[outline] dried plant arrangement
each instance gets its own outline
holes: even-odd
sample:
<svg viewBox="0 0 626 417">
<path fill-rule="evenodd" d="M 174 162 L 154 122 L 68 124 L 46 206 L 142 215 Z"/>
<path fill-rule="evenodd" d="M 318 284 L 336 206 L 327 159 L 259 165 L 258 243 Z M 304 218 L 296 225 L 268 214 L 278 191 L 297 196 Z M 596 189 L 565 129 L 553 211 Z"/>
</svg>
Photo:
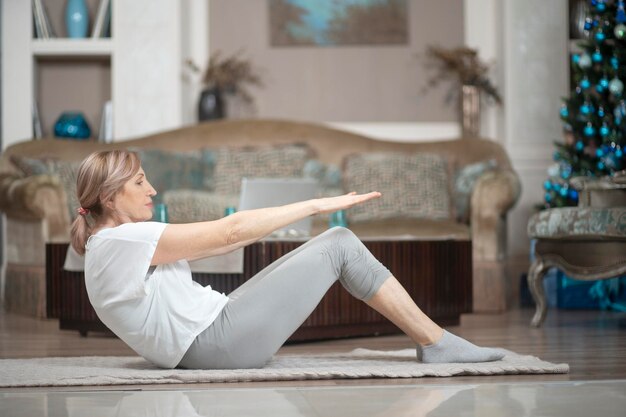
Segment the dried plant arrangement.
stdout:
<svg viewBox="0 0 626 417">
<path fill-rule="evenodd" d="M 258 71 L 249 60 L 242 58 L 242 52 L 240 51 L 230 56 L 223 58 L 221 51 L 217 50 L 210 57 L 207 67 L 202 76 L 202 82 L 206 88 L 216 88 L 224 92 L 238 95 L 246 102 L 250 104 L 254 101 L 252 96 L 248 91 L 246 87 L 247 85 L 259 87 L 263 87 L 263 83 Z M 187 60 L 187 65 L 195 72 L 200 72 L 200 68 L 191 60 Z"/>
<path fill-rule="evenodd" d="M 498 104 L 502 104 L 501 97 L 497 89 L 488 77 L 489 66 L 480 60 L 477 50 L 466 47 L 460 47 L 448 49 L 437 46 L 428 46 L 426 53 L 426 58 L 424 66 L 427 70 L 434 72 L 434 75 L 428 79 L 425 91 L 436 87 L 443 81 L 447 81 L 451 80 L 453 83 L 448 98 L 450 99 L 459 92 L 462 85 L 468 85 L 475 86 L 489 99 L 493 100 Z"/>
</svg>

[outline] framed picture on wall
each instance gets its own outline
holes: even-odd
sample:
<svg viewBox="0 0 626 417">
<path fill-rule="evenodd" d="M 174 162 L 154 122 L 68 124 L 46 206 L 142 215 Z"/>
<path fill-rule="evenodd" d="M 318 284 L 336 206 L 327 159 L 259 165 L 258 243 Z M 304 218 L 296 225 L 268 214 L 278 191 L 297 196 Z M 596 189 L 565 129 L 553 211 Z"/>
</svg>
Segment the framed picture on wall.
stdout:
<svg viewBox="0 0 626 417">
<path fill-rule="evenodd" d="M 408 44 L 408 0 L 268 0 L 270 24 L 270 45 L 277 47 L 308 46 L 346 46 L 369 45 L 399 45 Z"/>
</svg>

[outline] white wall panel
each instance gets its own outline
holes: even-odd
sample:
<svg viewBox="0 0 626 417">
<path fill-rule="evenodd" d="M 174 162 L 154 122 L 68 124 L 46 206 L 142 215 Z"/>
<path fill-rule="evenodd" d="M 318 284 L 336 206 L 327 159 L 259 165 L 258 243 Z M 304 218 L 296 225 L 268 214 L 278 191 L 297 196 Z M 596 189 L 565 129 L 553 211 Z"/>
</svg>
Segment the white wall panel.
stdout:
<svg viewBox="0 0 626 417">
<path fill-rule="evenodd" d="M 138 0 L 125 2 L 113 8 L 113 24 L 114 54 L 112 58 L 113 76 L 114 140 L 123 140 L 142 135 L 180 127 L 182 123 L 181 87 L 182 79 L 181 34 L 181 5 L 178 1 L 164 0 Z"/>
</svg>

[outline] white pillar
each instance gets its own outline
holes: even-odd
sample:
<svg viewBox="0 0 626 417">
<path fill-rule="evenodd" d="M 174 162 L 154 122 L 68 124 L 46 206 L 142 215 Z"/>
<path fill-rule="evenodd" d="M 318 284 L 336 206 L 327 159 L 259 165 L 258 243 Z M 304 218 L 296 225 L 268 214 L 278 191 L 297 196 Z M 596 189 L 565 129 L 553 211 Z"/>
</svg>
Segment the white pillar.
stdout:
<svg viewBox="0 0 626 417">
<path fill-rule="evenodd" d="M 184 63 L 190 58 L 203 72 L 206 67 L 209 57 L 209 2 L 204 0 L 182 0 L 182 17 L 183 21 L 182 30 L 182 59 Z M 182 104 L 183 108 L 183 124 L 186 125 L 197 123 L 197 108 L 199 96 L 202 89 L 201 80 L 201 73 L 195 73 L 189 69 L 188 65 L 183 64 Z"/>
<path fill-rule="evenodd" d="M 32 108 L 34 99 L 33 76 L 33 59 L 31 53 L 32 25 L 31 2 L 24 0 L 1 0 L 0 5 L 2 9 L 2 31 L 1 35 L 2 43 L 2 84 L 1 88 L 2 98 L 2 149 L 6 149 L 11 144 L 32 138 L 33 134 L 32 125 Z"/>
<path fill-rule="evenodd" d="M 113 7 L 112 15 L 114 51 L 112 59 L 112 93 L 114 128 L 114 140 L 123 140 L 180 127 L 182 123 L 181 91 L 182 87 L 181 30 L 181 3 L 177 1 L 165 0 L 124 1 L 123 7 Z"/>
<path fill-rule="evenodd" d="M 464 36 L 466 46 L 477 50 L 481 59 L 491 65 L 489 76 L 502 94 L 504 78 L 502 75 L 504 66 L 500 52 L 501 46 L 500 42 L 501 36 L 501 2 L 497 0 L 464 0 Z M 503 140 L 502 136 L 503 116 L 502 108 L 497 107 L 494 103 L 490 106 L 483 99 L 481 105 L 481 137 L 493 139 L 499 142 Z"/>
</svg>

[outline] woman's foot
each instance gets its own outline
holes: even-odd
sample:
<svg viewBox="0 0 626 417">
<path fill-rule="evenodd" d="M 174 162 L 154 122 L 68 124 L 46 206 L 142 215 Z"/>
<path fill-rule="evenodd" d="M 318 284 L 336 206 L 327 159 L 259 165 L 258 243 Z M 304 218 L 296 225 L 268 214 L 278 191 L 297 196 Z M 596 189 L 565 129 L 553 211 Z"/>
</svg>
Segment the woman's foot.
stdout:
<svg viewBox="0 0 626 417">
<path fill-rule="evenodd" d="M 443 335 L 440 340 L 435 343 L 425 346 L 417 345 L 417 359 L 424 363 L 470 363 L 494 361 L 502 359 L 505 355 L 501 350 L 476 346 L 466 340 L 452 334 L 444 330 Z"/>
</svg>

